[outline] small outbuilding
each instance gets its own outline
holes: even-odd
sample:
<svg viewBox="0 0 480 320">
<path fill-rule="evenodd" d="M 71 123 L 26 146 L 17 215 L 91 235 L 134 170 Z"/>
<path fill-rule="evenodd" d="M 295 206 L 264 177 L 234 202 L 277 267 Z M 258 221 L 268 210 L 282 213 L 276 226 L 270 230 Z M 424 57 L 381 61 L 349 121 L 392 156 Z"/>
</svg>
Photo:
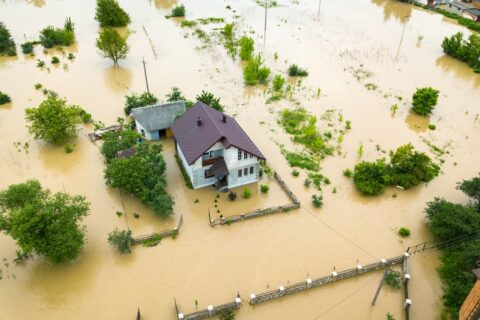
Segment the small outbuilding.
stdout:
<svg viewBox="0 0 480 320">
<path fill-rule="evenodd" d="M 172 133 L 170 129 L 175 120 L 184 114 L 186 110 L 185 101 L 179 101 L 165 104 L 148 106 L 134 109 L 132 110 L 131 115 L 135 120 L 137 132 L 143 136 L 147 140 L 157 140 L 163 137 L 172 137 Z"/>
</svg>

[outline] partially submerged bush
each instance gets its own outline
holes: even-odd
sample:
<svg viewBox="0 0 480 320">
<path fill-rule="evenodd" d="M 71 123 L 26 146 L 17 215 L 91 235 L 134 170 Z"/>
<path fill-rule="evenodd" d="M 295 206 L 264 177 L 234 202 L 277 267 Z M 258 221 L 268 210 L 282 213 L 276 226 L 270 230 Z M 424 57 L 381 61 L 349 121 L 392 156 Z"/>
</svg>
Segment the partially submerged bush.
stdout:
<svg viewBox="0 0 480 320">
<path fill-rule="evenodd" d="M 11 102 L 11 98 L 6 94 L 0 91 L 0 105 L 1 105 Z"/>
<path fill-rule="evenodd" d="M 303 77 L 308 76 L 308 71 L 299 67 L 295 64 L 293 64 L 289 66 L 288 71 L 289 76 L 296 76 Z"/>
<path fill-rule="evenodd" d="M 33 53 L 33 42 L 26 42 L 22 44 L 21 45 L 22 53 L 27 54 L 29 54 Z"/>
<path fill-rule="evenodd" d="M 391 287 L 395 289 L 399 289 L 401 284 L 401 274 L 399 271 L 393 270 L 388 270 L 385 277 L 385 283 Z"/>
<path fill-rule="evenodd" d="M 357 188 L 363 193 L 367 195 L 377 195 L 381 193 L 385 190 L 386 186 L 390 184 L 390 173 L 389 166 L 386 164 L 384 158 L 375 162 L 368 162 L 364 161 L 356 165 L 354 171 L 353 180 Z"/>
<path fill-rule="evenodd" d="M 251 38 L 244 35 L 239 39 L 238 43 L 240 47 L 239 54 L 240 58 L 245 61 L 247 61 L 251 59 L 253 55 L 254 49 L 254 40 Z"/>
<path fill-rule="evenodd" d="M 140 136 L 136 131 L 126 128 L 122 128 L 121 130 L 106 132 L 103 136 L 103 143 L 101 148 L 101 152 L 104 156 L 108 162 L 115 158 L 116 152 L 127 149 L 135 145 L 140 137 Z"/>
<path fill-rule="evenodd" d="M 415 93 L 412 98 L 413 100 L 412 104 L 413 106 L 413 110 L 420 115 L 425 116 L 431 114 L 433 110 L 437 104 L 438 100 L 439 91 L 434 89 L 430 87 L 423 88 L 417 89 Z"/>
<path fill-rule="evenodd" d="M 323 206 L 323 196 L 319 195 L 312 195 L 312 203 L 315 208 L 319 208 Z"/>
<path fill-rule="evenodd" d="M 173 8 L 169 16 L 167 16 L 167 18 L 172 17 L 184 17 L 185 15 L 186 10 L 184 4 L 177 6 Z"/>
<path fill-rule="evenodd" d="M 142 92 L 144 93 L 140 94 L 133 93 L 130 95 L 125 96 L 125 103 L 124 112 L 126 115 L 130 115 L 133 109 L 147 106 L 156 104 L 158 102 L 158 98 L 156 97 L 151 93 L 147 92 Z"/>
<path fill-rule="evenodd" d="M 477 33 L 473 33 L 468 37 L 468 41 L 463 39 L 463 34 L 459 32 L 455 34 L 449 38 L 445 37 L 442 43 L 442 47 L 445 53 L 455 58 L 467 63 L 474 71 L 480 69 L 480 37 Z M 477 26 L 480 29 L 479 23 L 472 22 L 472 24 Z"/>
<path fill-rule="evenodd" d="M 243 73 L 244 79 L 244 83 L 247 85 L 255 85 L 259 83 L 266 83 L 268 78 L 270 74 L 270 69 L 261 65 L 264 63 L 259 53 L 257 56 L 249 59 L 244 69 Z"/>
<path fill-rule="evenodd" d="M 121 8 L 116 0 L 97 0 L 95 19 L 99 22 L 101 27 L 123 27 L 130 23 L 130 18 L 128 14 Z"/>
<path fill-rule="evenodd" d="M 53 64 L 57 64 L 61 62 L 60 61 L 58 57 L 57 56 L 53 56 L 51 59 L 51 63 Z"/>
<path fill-rule="evenodd" d="M 11 35 L 9 30 L 6 27 L 3 22 L 0 22 L 0 56 L 4 55 L 11 56 L 15 56 L 16 54 L 16 50 L 15 43 Z"/>
<path fill-rule="evenodd" d="M 243 198 L 247 199 L 251 197 L 252 195 L 252 193 L 250 189 L 248 188 L 244 188 L 243 191 Z"/>
<path fill-rule="evenodd" d="M 348 168 L 344 170 L 343 173 L 344 176 L 350 178 L 353 176 L 353 173 L 351 169 Z"/>
<path fill-rule="evenodd" d="M 410 229 L 409 229 L 405 227 L 401 227 L 398 232 L 399 235 L 403 237 L 407 237 L 410 236 L 411 232 Z"/>
<path fill-rule="evenodd" d="M 300 173 L 299 171 L 294 169 L 295 170 L 292 170 L 291 174 L 293 175 L 291 176 L 298 177 Z"/>
<path fill-rule="evenodd" d="M 291 167 L 297 167 L 313 171 L 317 171 L 319 169 L 319 165 L 318 164 L 315 160 L 308 156 L 304 154 L 292 152 L 287 152 L 285 153 L 286 159 Z"/>
<path fill-rule="evenodd" d="M 269 189 L 269 185 L 262 184 L 260 187 L 261 192 L 264 193 L 268 193 Z"/>
<path fill-rule="evenodd" d="M 108 234 L 108 240 L 109 244 L 115 247 L 120 254 L 130 254 L 131 252 L 131 248 L 132 240 L 131 236 L 132 232 L 129 230 L 120 230 L 116 229 Z"/>
<path fill-rule="evenodd" d="M 51 48 L 57 45 L 64 46 L 68 46 L 72 44 L 75 40 L 74 25 L 69 17 L 65 21 L 64 28 L 56 28 L 52 26 L 49 26 L 40 31 L 40 42 L 44 48 Z"/>
<path fill-rule="evenodd" d="M 276 75 L 273 79 L 272 83 L 273 89 L 273 90 L 277 92 L 281 91 L 284 85 L 285 81 L 285 79 L 280 75 Z"/>
</svg>

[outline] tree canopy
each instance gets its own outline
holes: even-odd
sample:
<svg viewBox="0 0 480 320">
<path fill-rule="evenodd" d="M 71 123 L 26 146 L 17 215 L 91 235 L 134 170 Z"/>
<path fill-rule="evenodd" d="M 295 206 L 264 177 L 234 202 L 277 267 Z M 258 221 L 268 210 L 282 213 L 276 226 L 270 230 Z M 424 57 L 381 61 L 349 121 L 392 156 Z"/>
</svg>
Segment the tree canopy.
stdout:
<svg viewBox="0 0 480 320">
<path fill-rule="evenodd" d="M 121 8 L 116 0 L 97 0 L 95 19 L 99 22 L 101 27 L 123 27 L 130 23 L 130 18 L 128 14 Z"/>
<path fill-rule="evenodd" d="M 214 97 L 213 93 L 207 92 L 202 90 L 202 93 L 196 96 L 196 101 L 200 101 L 221 112 L 225 111 L 224 110 L 224 106 L 220 103 L 220 98 Z"/>
<path fill-rule="evenodd" d="M 124 111 L 126 115 L 130 115 L 132 110 L 136 108 L 143 107 L 150 105 L 156 104 L 158 102 L 158 98 L 156 97 L 151 93 L 147 92 L 142 92 L 144 93 L 140 94 L 133 93 L 130 95 L 125 96 L 126 101 L 125 102 L 125 106 Z"/>
<path fill-rule="evenodd" d="M 47 189 L 43 189 L 38 180 L 30 180 L 24 183 L 12 185 L 5 190 L 0 192 L 0 230 L 13 238 L 25 254 L 35 253 L 44 257 L 54 263 L 59 263 L 75 259 L 80 253 L 85 241 L 85 227 L 78 224 L 89 213 L 89 204 L 83 196 L 74 196 L 61 192 L 53 194 Z"/>
<path fill-rule="evenodd" d="M 413 110 L 420 115 L 425 116 L 431 114 L 433 110 L 437 104 L 438 100 L 439 91 L 430 87 L 423 88 L 417 89 L 412 98 L 413 100 L 412 104 L 413 106 Z"/>
<path fill-rule="evenodd" d="M 110 245 L 115 246 L 117 250 L 120 254 L 130 254 L 131 252 L 132 234 L 131 230 L 121 230 L 115 229 L 115 230 L 108 234 L 108 241 Z"/>
<path fill-rule="evenodd" d="M 91 121 L 91 116 L 78 106 L 68 105 L 65 99 L 58 98 L 56 94 L 50 93 L 46 99 L 36 108 L 29 108 L 25 109 L 28 131 L 33 134 L 35 139 L 41 139 L 49 143 L 60 144 L 77 135 L 77 125 L 83 122 L 87 122 Z"/>
<path fill-rule="evenodd" d="M 40 31 L 40 43 L 46 48 L 50 48 L 57 45 L 63 46 L 67 46 L 71 45 L 75 41 L 74 26 L 73 21 L 72 23 L 71 18 L 67 17 L 64 24 L 64 28 L 56 28 L 52 26 L 49 26 Z"/>
<path fill-rule="evenodd" d="M 105 28 L 100 34 L 96 41 L 96 45 L 97 47 L 105 58 L 109 58 L 113 61 L 114 65 L 118 65 L 118 60 L 125 59 L 129 49 L 126 39 L 126 37 L 122 37 L 115 29 L 109 28 Z"/>
<path fill-rule="evenodd" d="M 11 56 L 15 56 L 16 54 L 16 50 L 15 43 L 11 35 L 9 30 L 6 27 L 3 22 L 0 22 L 0 56 L 5 55 Z"/>
<path fill-rule="evenodd" d="M 463 180 L 462 182 L 458 183 L 457 188 L 464 192 L 465 194 L 473 200 L 473 204 L 478 207 L 476 208 L 480 210 L 480 175 L 477 177 L 475 177 L 469 180 Z"/>
<path fill-rule="evenodd" d="M 129 148 L 135 145 L 140 136 L 137 132 L 128 128 L 122 128 L 121 130 L 108 132 L 103 135 L 103 143 L 101 148 L 101 152 L 105 157 L 108 162 L 113 159 L 118 151 L 124 150 Z"/>
</svg>

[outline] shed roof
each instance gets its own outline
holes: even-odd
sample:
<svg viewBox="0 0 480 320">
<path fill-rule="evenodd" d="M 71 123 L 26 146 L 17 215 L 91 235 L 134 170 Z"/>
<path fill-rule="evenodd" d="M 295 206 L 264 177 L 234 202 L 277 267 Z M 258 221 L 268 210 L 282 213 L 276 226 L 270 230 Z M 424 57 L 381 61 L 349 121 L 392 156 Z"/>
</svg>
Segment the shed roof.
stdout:
<svg viewBox="0 0 480 320">
<path fill-rule="evenodd" d="M 201 102 L 198 102 L 171 126 L 171 128 L 174 136 L 182 151 L 189 165 L 196 161 L 200 156 L 211 148 L 215 143 L 220 142 L 227 148 L 233 146 L 257 157 L 261 159 L 266 159 L 261 152 L 252 141 L 240 126 L 235 119 L 216 110 Z"/>
<path fill-rule="evenodd" d="M 183 101 L 176 101 L 178 102 L 166 103 L 168 104 L 155 105 L 138 108 L 133 109 L 131 114 L 135 119 L 146 130 L 150 132 L 153 131 L 166 129 L 170 127 L 173 123 L 178 115 L 182 115 L 186 111 L 185 102 Z"/>
</svg>

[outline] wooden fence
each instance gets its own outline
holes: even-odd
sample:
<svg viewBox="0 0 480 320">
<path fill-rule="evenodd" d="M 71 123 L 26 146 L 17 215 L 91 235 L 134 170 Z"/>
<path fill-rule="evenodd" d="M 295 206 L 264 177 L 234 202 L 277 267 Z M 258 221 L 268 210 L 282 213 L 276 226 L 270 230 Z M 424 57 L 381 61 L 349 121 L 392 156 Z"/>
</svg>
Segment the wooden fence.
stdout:
<svg viewBox="0 0 480 320">
<path fill-rule="evenodd" d="M 153 243 L 157 243 L 161 241 L 161 239 L 163 239 L 167 237 L 176 237 L 178 234 L 182 225 L 183 225 L 183 215 L 182 215 L 179 220 L 178 224 L 177 225 L 174 229 L 167 230 L 156 233 L 138 236 L 139 237 L 133 237 L 132 240 L 132 244 L 142 244 L 146 242 L 154 240 L 153 241 Z"/>
<path fill-rule="evenodd" d="M 274 214 L 280 212 L 288 212 L 288 211 L 300 208 L 300 203 L 295 195 L 288 186 L 278 174 L 275 170 L 273 177 L 279 184 L 282 189 L 287 195 L 292 202 L 288 204 L 266 208 L 264 209 L 258 209 L 247 213 L 214 219 L 211 218 L 210 210 L 208 211 L 209 217 L 210 226 L 213 227 L 217 225 L 229 225 L 232 223 L 269 215 Z"/>
</svg>

